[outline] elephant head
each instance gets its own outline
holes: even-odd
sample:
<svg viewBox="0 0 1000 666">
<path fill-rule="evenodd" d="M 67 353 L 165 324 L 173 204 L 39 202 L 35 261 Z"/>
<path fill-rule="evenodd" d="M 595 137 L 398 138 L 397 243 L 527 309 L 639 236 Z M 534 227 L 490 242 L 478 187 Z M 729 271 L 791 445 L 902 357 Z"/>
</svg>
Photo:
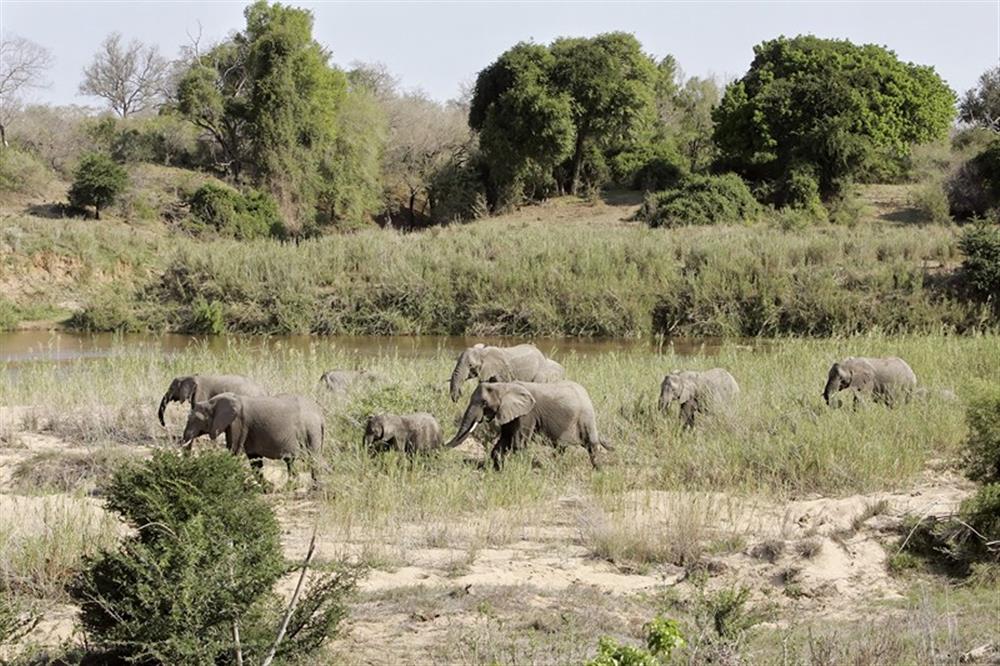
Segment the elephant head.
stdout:
<svg viewBox="0 0 1000 666">
<path fill-rule="evenodd" d="M 822 395 L 828 406 L 833 395 L 841 390 L 852 387 L 857 390 L 863 391 L 870 390 L 875 380 L 875 371 L 871 364 L 862 358 L 851 357 L 841 362 L 832 365 L 828 374 L 828 379 Z"/>
<path fill-rule="evenodd" d="M 458 432 L 447 446 L 454 447 L 462 443 L 475 429 L 482 420 L 494 420 L 503 425 L 530 412 L 535 407 L 535 398 L 522 384 L 515 382 L 501 382 L 499 383 L 481 383 L 473 394 L 459 426 Z"/>
<path fill-rule="evenodd" d="M 243 412 L 242 402 L 238 396 L 232 393 L 223 393 L 206 401 L 194 403 L 188 417 L 181 442 L 184 447 L 189 448 L 195 438 L 207 434 L 214 440 L 221 432 L 229 429 L 232 437 L 227 433 L 227 443 L 232 450 L 239 438 L 238 432 L 242 431 Z"/>
<path fill-rule="evenodd" d="M 377 442 L 385 442 L 395 438 L 399 429 L 399 423 L 384 414 L 376 414 L 369 417 L 366 424 L 363 442 L 364 446 L 369 449 Z"/>
<path fill-rule="evenodd" d="M 466 349 L 459 357 L 450 379 L 450 392 L 451 398 L 455 403 L 459 399 L 463 382 L 472 377 L 477 377 L 482 381 L 506 381 L 513 379 L 504 350 L 494 347 L 487 347 L 481 343 Z"/>
<path fill-rule="evenodd" d="M 677 401 L 683 404 L 690 400 L 693 395 L 694 389 L 693 382 L 676 370 L 665 376 L 661 386 L 661 392 L 659 402 L 659 409 L 666 411 L 672 401 Z"/>
<path fill-rule="evenodd" d="M 164 414 L 167 404 L 172 401 L 185 402 L 191 402 L 192 406 L 194 405 L 194 398 L 197 388 L 197 377 L 193 376 L 187 376 L 185 377 L 178 377 L 173 380 L 161 400 L 158 410 L 158 418 L 161 425 L 165 426 Z"/>
</svg>

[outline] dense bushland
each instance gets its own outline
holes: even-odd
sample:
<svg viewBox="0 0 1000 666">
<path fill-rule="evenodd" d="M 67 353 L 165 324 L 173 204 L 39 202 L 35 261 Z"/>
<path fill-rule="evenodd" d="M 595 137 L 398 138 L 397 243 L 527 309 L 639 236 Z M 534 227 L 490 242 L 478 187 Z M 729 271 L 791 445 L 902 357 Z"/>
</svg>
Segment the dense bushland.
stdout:
<svg viewBox="0 0 1000 666">
<path fill-rule="evenodd" d="M 95 329 L 133 329 L 202 331 L 196 303 L 220 309 L 225 331 L 246 333 L 543 335 L 636 337 L 650 334 L 759 336 L 792 335 L 826 336 L 873 331 L 969 330 L 989 326 L 989 310 L 952 294 L 951 285 L 923 266 L 958 261 L 958 240 L 951 230 L 930 227 L 917 234 L 902 228 L 825 228 L 804 235 L 756 226 L 673 230 L 571 226 L 523 226 L 513 233 L 500 221 L 415 235 L 373 231 L 288 245 L 272 241 L 196 243 L 184 242 L 147 281 L 140 281 L 131 295 L 117 288 L 98 292 L 80 318 Z"/>
<path fill-rule="evenodd" d="M 719 176 L 691 176 L 684 179 L 676 186 L 648 196 L 636 216 L 652 227 L 674 227 L 678 226 L 751 223 L 761 216 L 762 209 L 743 180 L 733 173 Z"/>
</svg>

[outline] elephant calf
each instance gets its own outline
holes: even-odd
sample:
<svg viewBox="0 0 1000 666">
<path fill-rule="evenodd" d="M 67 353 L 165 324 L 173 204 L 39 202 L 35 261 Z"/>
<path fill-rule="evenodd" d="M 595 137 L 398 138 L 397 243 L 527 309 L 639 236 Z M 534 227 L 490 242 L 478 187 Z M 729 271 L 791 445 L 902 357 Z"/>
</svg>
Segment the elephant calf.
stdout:
<svg viewBox="0 0 1000 666">
<path fill-rule="evenodd" d="M 552 383 L 515 382 L 482 382 L 472 395 L 459 427 L 459 431 L 447 446 L 454 447 L 462 443 L 475 429 L 483 419 L 497 421 L 500 425 L 500 437 L 490 453 L 495 469 L 501 469 L 505 457 L 512 451 L 522 448 L 537 430 L 561 449 L 567 445 L 580 444 L 587 449 L 593 468 L 599 468 L 595 450 L 600 446 L 613 451 L 612 446 L 598 434 L 593 405 L 585 389 L 575 382 L 564 381 Z"/>
<path fill-rule="evenodd" d="M 693 427 L 696 413 L 709 413 L 731 402 L 740 391 L 738 384 L 729 372 L 721 368 L 715 368 L 705 371 L 673 371 L 665 377 L 661 385 L 659 404 L 661 410 L 666 411 L 672 401 L 677 401 L 680 405 L 680 416 L 686 427 Z"/>
<path fill-rule="evenodd" d="M 371 383 L 374 379 L 374 375 L 370 372 L 366 370 L 361 371 L 349 370 L 328 370 L 321 375 L 320 382 L 323 384 L 332 392 L 339 395 L 345 395 L 353 387 L 362 383 Z"/>
<path fill-rule="evenodd" d="M 850 357 L 842 361 L 834 363 L 829 370 L 827 382 L 823 392 L 824 401 L 829 405 L 833 395 L 842 390 L 849 389 L 853 391 L 855 406 L 859 403 L 862 397 L 870 397 L 873 401 L 892 406 L 899 400 L 907 401 L 916 388 L 917 378 L 910 366 L 903 360 L 897 357 Z"/>
<path fill-rule="evenodd" d="M 267 395 L 266 390 L 256 382 L 246 377 L 239 375 L 193 375 L 174 378 L 161 400 L 158 411 L 158 418 L 161 425 L 165 426 L 164 412 L 169 402 L 189 402 L 192 408 L 196 402 L 202 402 L 222 393 L 230 392 L 247 396 L 262 396 Z"/>
<path fill-rule="evenodd" d="M 310 458 L 310 470 L 314 483 L 317 478 L 314 458 L 321 452 L 324 434 L 324 418 L 320 406 L 312 400 L 301 396 L 286 394 L 271 397 L 243 396 L 232 393 L 223 393 L 207 400 L 195 403 L 189 415 L 181 443 L 188 449 L 195 438 L 208 433 L 213 439 L 221 432 L 225 433 L 227 446 L 234 455 L 244 451 L 257 471 L 262 467 L 263 458 L 284 460 L 291 478 L 293 461 L 305 451 Z"/>
<path fill-rule="evenodd" d="M 433 415 L 423 412 L 403 415 L 381 414 L 370 416 L 366 424 L 363 442 L 366 448 L 370 448 L 377 443 L 385 445 L 407 455 L 434 450 L 441 446 L 443 439 L 441 427 Z"/>
</svg>

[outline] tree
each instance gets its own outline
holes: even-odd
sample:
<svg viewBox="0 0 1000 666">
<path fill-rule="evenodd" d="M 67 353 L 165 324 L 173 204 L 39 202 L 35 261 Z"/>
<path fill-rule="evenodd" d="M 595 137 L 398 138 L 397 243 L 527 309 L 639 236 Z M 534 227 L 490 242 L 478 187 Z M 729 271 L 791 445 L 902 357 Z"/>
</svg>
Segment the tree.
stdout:
<svg viewBox="0 0 1000 666">
<path fill-rule="evenodd" d="M 127 175 L 124 169 L 109 158 L 100 154 L 92 153 L 83 157 L 75 173 L 74 181 L 69 191 L 69 200 L 72 205 L 79 206 L 93 205 L 95 209 L 95 218 L 100 220 L 100 209 L 113 203 L 127 185 Z"/>
<path fill-rule="evenodd" d="M 991 130 L 1000 133 L 1000 65 L 987 70 L 980 76 L 977 87 L 967 91 L 959 106 L 960 119 L 964 122 L 983 127 Z"/>
<path fill-rule="evenodd" d="M 0 145 L 7 147 L 7 128 L 13 116 L 21 103 L 20 95 L 26 90 L 43 85 L 42 74 L 52 65 L 52 57 L 47 49 L 27 39 L 17 36 L 7 36 L 0 39 Z"/>
<path fill-rule="evenodd" d="M 954 116 L 954 94 L 932 68 L 901 62 L 892 51 L 873 45 L 858 46 L 846 41 L 803 36 L 767 41 L 755 47 L 755 57 L 747 74 L 727 87 L 722 102 L 712 115 L 716 123 L 714 137 L 720 151 L 719 167 L 732 169 L 751 180 L 775 203 L 791 203 L 792 194 L 787 187 L 791 180 L 816 179 L 820 195 L 828 197 L 838 193 L 848 179 L 858 179 L 905 159 L 912 145 L 945 136 Z"/>
<path fill-rule="evenodd" d="M 113 32 L 105 39 L 91 64 L 83 70 L 84 79 L 79 88 L 82 94 L 104 98 L 113 111 L 122 118 L 147 110 L 164 97 L 164 89 L 169 73 L 169 63 L 160 54 L 155 44 L 147 46 L 136 40 L 124 46 L 121 33 Z"/>
<path fill-rule="evenodd" d="M 310 11 L 259 1 L 245 8 L 246 29 L 197 58 L 179 84 L 178 107 L 185 117 L 209 133 L 226 155 L 225 170 L 237 180 L 246 180 L 273 193 L 285 215 L 307 225 L 315 221 L 318 206 L 326 208 L 324 201 L 352 195 L 341 190 L 342 196 L 332 192 L 329 174 L 344 167 L 363 172 L 362 165 L 337 162 L 338 128 L 348 125 L 359 127 L 356 117 L 342 118 L 341 113 L 355 113 L 357 106 L 347 107 L 347 76 L 329 64 L 330 54 L 312 38 L 313 17 Z M 366 207 L 367 202 L 358 201 L 334 209 L 356 211 Z M 369 159 L 373 151 L 365 149 L 352 153 L 359 159 Z M 351 191 L 362 197 L 364 188 Z M 340 179 L 340 185 L 357 181 Z M 377 137 L 366 137 L 377 143 Z"/>
<path fill-rule="evenodd" d="M 721 100 L 721 89 L 715 78 L 685 77 L 672 56 L 666 56 L 657 67 L 658 75 L 655 90 L 657 118 L 664 138 L 675 145 L 679 153 L 685 157 L 691 171 L 705 171 L 715 158 L 716 151 L 712 136 L 714 128 L 712 112 Z"/>
<path fill-rule="evenodd" d="M 569 190 L 573 194 L 577 194 L 587 143 L 596 138 L 608 140 L 622 135 L 652 116 L 656 70 L 650 58 L 642 53 L 640 44 L 632 34 L 614 31 L 591 38 L 564 38 L 556 40 L 550 47 L 554 60 L 552 78 L 557 90 L 569 95 L 575 134 L 574 146 L 571 161 Z"/>
<path fill-rule="evenodd" d="M 386 186 L 390 191 L 402 190 L 405 194 L 410 226 L 416 224 L 416 203 L 419 197 L 432 204 L 429 188 L 435 174 L 455 155 L 456 151 L 468 144 L 470 137 L 469 130 L 463 110 L 455 106 L 445 107 L 419 93 L 410 93 L 391 98 L 384 103 L 388 117 L 389 127 L 389 137 L 386 145 L 384 174 Z"/>
<path fill-rule="evenodd" d="M 519 42 L 478 74 L 469 111 L 469 126 L 479 133 L 480 144 L 489 167 L 493 187 L 499 189 L 515 186 L 519 178 L 534 165 L 549 172 L 573 152 L 574 131 L 570 96 L 564 92 L 559 91 L 551 80 L 555 59 L 547 47 Z M 494 192 L 491 197 L 494 206 L 507 196 Z"/>
</svg>

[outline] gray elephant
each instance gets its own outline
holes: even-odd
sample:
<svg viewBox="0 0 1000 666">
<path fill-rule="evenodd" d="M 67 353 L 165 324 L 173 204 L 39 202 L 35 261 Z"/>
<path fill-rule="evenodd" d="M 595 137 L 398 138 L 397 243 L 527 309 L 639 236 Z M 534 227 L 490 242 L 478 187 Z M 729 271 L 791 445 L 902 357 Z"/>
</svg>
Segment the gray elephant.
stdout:
<svg viewBox="0 0 1000 666">
<path fill-rule="evenodd" d="M 501 469 L 504 459 L 510 452 L 522 448 L 537 430 L 561 450 L 567 445 L 580 444 L 587 449 L 593 468 L 599 468 L 596 452 L 599 445 L 613 451 L 612 446 L 598 434 L 593 405 L 585 389 L 575 382 L 563 381 L 551 383 L 517 382 L 482 382 L 473 393 L 455 436 L 446 446 L 455 447 L 462 443 L 475 429 L 482 420 L 495 420 L 500 426 L 500 437 L 490 453 L 495 469 Z"/>
<path fill-rule="evenodd" d="M 433 415 L 423 412 L 403 415 L 385 414 L 372 415 L 367 420 L 363 442 L 366 448 L 370 448 L 377 443 L 386 445 L 400 452 L 410 455 L 420 452 L 427 452 L 441 447 L 443 439 L 441 427 Z"/>
<path fill-rule="evenodd" d="M 474 377 L 483 382 L 504 382 L 519 381 L 541 383 L 559 382 L 565 378 L 565 369 L 558 363 L 549 359 L 533 345 L 525 344 L 508 347 L 497 347 L 478 344 L 466 349 L 459 357 L 450 379 L 450 394 L 453 402 L 457 402 L 461 395 L 461 387 L 466 380 Z"/>
<path fill-rule="evenodd" d="M 733 400 L 740 390 L 735 378 L 723 368 L 714 368 L 706 371 L 673 371 L 662 380 L 659 402 L 660 409 L 666 411 L 672 402 L 677 401 L 680 405 L 680 417 L 686 427 L 693 427 L 696 413 L 706 414 L 718 410 Z"/>
<path fill-rule="evenodd" d="M 274 396 L 243 396 L 232 393 L 222 393 L 207 400 L 195 403 L 190 412 L 181 442 L 188 449 L 196 437 L 207 434 L 214 439 L 221 432 L 225 432 L 227 447 L 235 456 L 244 451 L 255 469 L 260 470 L 263 458 L 284 460 L 291 478 L 293 461 L 305 452 L 310 459 L 310 469 L 314 483 L 317 478 L 314 458 L 321 452 L 325 428 L 322 410 L 318 404 L 305 397 L 289 394 Z"/>
<path fill-rule="evenodd" d="M 164 412 L 169 402 L 189 402 L 192 408 L 196 402 L 202 402 L 222 393 L 229 392 L 247 396 L 262 396 L 267 395 L 267 391 L 260 385 L 249 378 L 239 375 L 193 375 L 174 378 L 161 400 L 158 410 L 158 418 L 161 424 L 165 426 Z"/>
<path fill-rule="evenodd" d="M 903 360 L 897 357 L 850 357 L 831 366 L 823 393 L 824 400 L 829 406 L 833 395 L 842 390 L 849 389 L 853 391 L 855 406 L 865 397 L 890 406 L 901 400 L 905 401 L 910 398 L 917 384 L 917 377 L 909 365 Z"/>
<path fill-rule="evenodd" d="M 375 380 L 375 375 L 367 370 L 358 371 L 354 370 L 328 370 L 320 377 L 320 382 L 335 394 L 342 395 L 347 394 L 352 387 L 365 383 L 369 383 Z"/>
</svg>

